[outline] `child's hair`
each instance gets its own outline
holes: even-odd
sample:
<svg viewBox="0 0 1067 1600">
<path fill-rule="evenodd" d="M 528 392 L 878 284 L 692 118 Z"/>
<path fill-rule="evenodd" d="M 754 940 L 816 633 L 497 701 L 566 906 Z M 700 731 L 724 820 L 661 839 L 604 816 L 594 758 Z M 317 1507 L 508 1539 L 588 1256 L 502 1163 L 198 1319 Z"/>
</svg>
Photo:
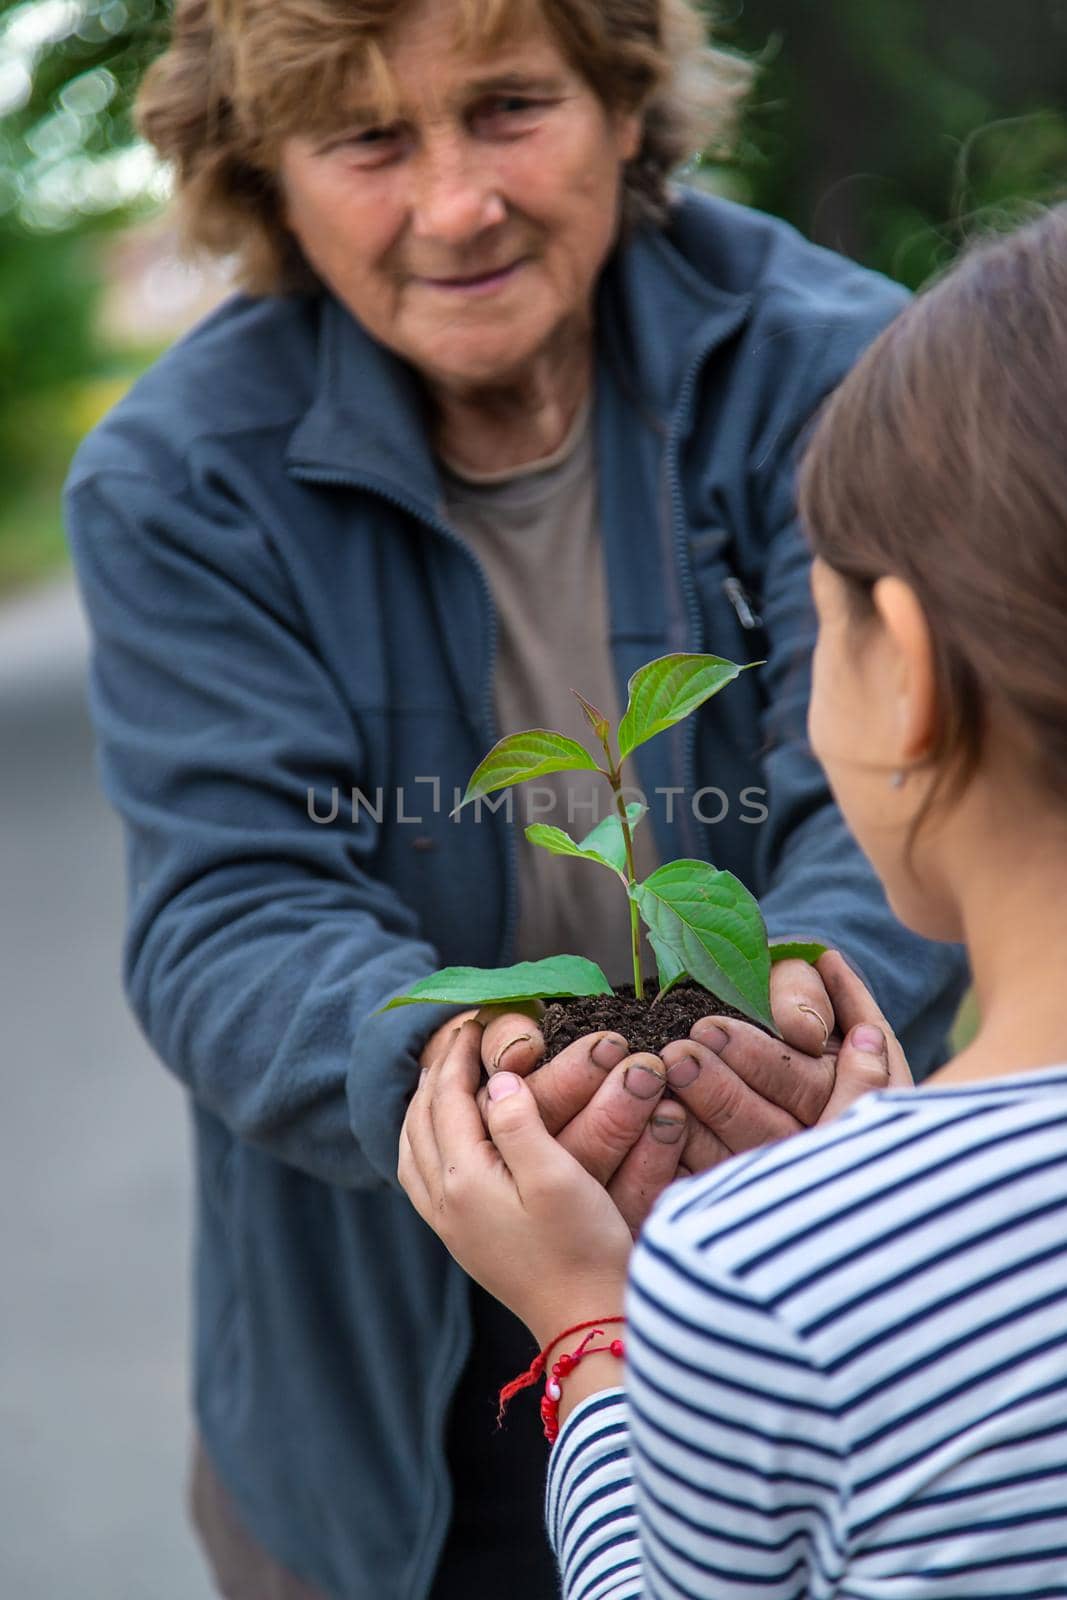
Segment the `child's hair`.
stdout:
<svg viewBox="0 0 1067 1600">
<path fill-rule="evenodd" d="M 880 576 L 895 575 L 910 584 L 923 608 L 932 636 L 938 689 L 939 731 L 927 764 L 936 771 L 932 801 L 959 794 L 978 765 L 993 706 L 1009 720 L 1040 784 L 1057 797 L 1067 798 L 1067 205 L 1060 205 L 1010 235 L 980 242 L 941 280 L 921 294 L 879 338 L 831 397 L 818 421 L 801 465 L 800 512 L 814 552 L 848 582 L 857 620 L 871 612 L 871 587 Z"/>
</svg>

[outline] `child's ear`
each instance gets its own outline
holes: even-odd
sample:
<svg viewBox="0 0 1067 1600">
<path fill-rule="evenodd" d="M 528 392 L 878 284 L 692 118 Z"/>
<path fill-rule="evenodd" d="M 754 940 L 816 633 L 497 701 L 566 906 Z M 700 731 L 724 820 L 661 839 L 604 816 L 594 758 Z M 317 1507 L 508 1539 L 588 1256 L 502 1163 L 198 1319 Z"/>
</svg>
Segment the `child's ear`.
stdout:
<svg viewBox="0 0 1067 1600">
<path fill-rule="evenodd" d="M 936 675 L 932 637 L 924 611 L 913 589 L 901 579 L 889 576 L 877 580 L 873 587 L 872 598 L 884 629 L 888 646 L 889 668 L 893 675 L 896 729 L 899 740 L 899 760 L 903 766 L 921 760 L 929 751 L 936 737 L 938 712 Z"/>
</svg>

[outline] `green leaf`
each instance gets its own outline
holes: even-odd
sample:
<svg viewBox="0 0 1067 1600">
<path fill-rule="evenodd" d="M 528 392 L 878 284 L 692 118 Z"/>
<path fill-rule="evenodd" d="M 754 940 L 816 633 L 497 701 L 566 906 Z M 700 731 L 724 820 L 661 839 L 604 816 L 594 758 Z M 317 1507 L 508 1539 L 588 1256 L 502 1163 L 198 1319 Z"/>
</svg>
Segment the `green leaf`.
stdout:
<svg viewBox="0 0 1067 1600">
<path fill-rule="evenodd" d="M 626 877 L 625 843 L 620 819 L 615 812 L 596 826 L 580 843 L 576 843 L 565 831 L 550 825 L 535 824 L 525 827 L 525 837 L 532 843 L 548 850 L 553 854 L 592 861 Z M 627 816 L 632 831 L 648 808 L 635 802 L 627 806 Z"/>
<path fill-rule="evenodd" d="M 668 863 L 631 891 L 657 951 L 661 943 L 696 981 L 747 1016 L 776 1032 L 770 1005 L 770 959 L 765 928 L 757 901 L 732 874 L 718 870 L 706 862 L 685 859 Z"/>
<path fill-rule="evenodd" d="M 581 847 L 563 830 L 550 825 L 540 824 L 531 824 L 524 829 L 526 839 L 553 854 L 592 861 L 615 872 L 619 870 L 613 862 L 595 850 Z"/>
<path fill-rule="evenodd" d="M 613 811 L 591 830 L 580 843 L 579 850 L 592 851 L 604 858 L 618 871 L 626 873 L 625 843 L 618 811 Z M 649 809 L 639 802 L 632 802 L 626 805 L 626 816 L 632 834 Z"/>
<path fill-rule="evenodd" d="M 658 658 L 638 670 L 629 680 L 629 703 L 619 728 L 620 760 L 654 736 L 679 722 L 749 668 L 712 655 L 678 653 Z"/>
<path fill-rule="evenodd" d="M 599 771 L 597 763 L 589 752 L 576 741 L 548 730 L 534 729 L 507 736 L 496 744 L 471 775 L 464 798 L 450 815 L 454 815 L 466 804 L 491 792 L 559 771 L 581 769 Z"/>
<path fill-rule="evenodd" d="M 648 937 L 656 959 L 660 998 L 680 983 L 690 977 L 687 969 L 670 945 L 649 930 Z"/>
<path fill-rule="evenodd" d="M 770 945 L 770 958 L 772 965 L 788 959 L 798 959 L 813 965 L 827 952 L 828 947 L 818 943 L 784 942 Z"/>
<path fill-rule="evenodd" d="M 440 970 L 415 983 L 408 992 L 389 1001 L 381 1010 L 424 1002 L 453 1003 L 464 1005 L 514 1004 L 535 999 L 576 997 L 613 994 L 612 987 L 597 964 L 582 957 L 561 955 L 532 962 L 524 962 L 505 968 L 450 967 Z"/>
</svg>

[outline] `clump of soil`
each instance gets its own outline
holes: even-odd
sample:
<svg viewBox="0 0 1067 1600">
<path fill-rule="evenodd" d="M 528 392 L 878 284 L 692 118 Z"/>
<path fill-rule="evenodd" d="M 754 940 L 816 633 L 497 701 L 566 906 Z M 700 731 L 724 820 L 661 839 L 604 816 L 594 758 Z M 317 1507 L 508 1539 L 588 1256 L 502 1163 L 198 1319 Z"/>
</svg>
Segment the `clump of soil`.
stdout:
<svg viewBox="0 0 1067 1600">
<path fill-rule="evenodd" d="M 710 1014 L 746 1020 L 741 1012 L 721 1001 L 701 986 L 691 981 L 680 984 L 653 1006 L 659 985 L 653 978 L 645 982 L 644 999 L 636 999 L 633 984 L 619 987 L 610 995 L 583 997 L 552 1002 L 547 1005 L 540 1025 L 546 1048 L 543 1060 L 548 1061 L 577 1039 L 592 1032 L 607 1031 L 619 1032 L 626 1040 L 631 1053 L 646 1051 L 656 1054 L 671 1041 L 687 1038 L 694 1023 Z"/>
</svg>

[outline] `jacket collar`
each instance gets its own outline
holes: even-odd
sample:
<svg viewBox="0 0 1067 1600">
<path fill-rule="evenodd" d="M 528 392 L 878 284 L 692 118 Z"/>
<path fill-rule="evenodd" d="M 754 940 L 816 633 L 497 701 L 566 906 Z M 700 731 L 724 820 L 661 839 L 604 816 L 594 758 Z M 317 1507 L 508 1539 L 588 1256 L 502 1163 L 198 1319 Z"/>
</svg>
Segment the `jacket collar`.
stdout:
<svg viewBox="0 0 1067 1600">
<path fill-rule="evenodd" d="M 323 293 L 316 390 L 312 404 L 291 437 L 286 463 L 297 476 L 337 475 L 342 480 L 358 479 L 383 492 L 435 507 L 439 498 L 437 472 L 429 440 L 424 392 L 412 369 L 373 339 L 332 295 Z M 708 354 L 744 322 L 752 297 L 730 292 L 701 275 L 663 229 L 645 226 L 618 248 L 605 270 L 598 292 L 598 330 L 625 382 L 663 422 L 670 422 L 679 404 L 686 375 L 700 357 Z M 700 204 L 698 197 L 682 195 L 679 212 Z"/>
</svg>

